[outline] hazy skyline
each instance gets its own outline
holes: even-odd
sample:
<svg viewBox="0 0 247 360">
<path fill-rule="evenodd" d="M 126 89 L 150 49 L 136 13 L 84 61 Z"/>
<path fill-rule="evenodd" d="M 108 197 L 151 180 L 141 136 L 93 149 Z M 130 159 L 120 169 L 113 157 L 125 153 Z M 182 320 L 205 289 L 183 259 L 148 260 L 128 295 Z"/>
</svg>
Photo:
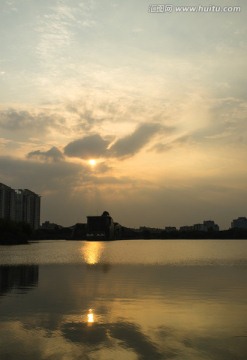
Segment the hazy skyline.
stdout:
<svg viewBox="0 0 247 360">
<path fill-rule="evenodd" d="M 38 2 L 34 0 L 2 0 L 0 6 L 0 41 L 1 47 L 0 70 L 0 181 L 14 188 L 27 188 L 42 195 L 41 219 L 68 225 L 85 221 L 85 217 L 108 210 L 114 220 L 126 226 L 180 226 L 213 219 L 223 228 L 228 228 L 233 218 L 247 215 L 246 192 L 247 188 L 246 143 L 246 72 L 247 55 L 246 32 L 246 7 L 244 1 L 216 1 L 218 6 L 241 6 L 241 13 L 170 13 L 156 14 L 147 12 L 150 1 L 43 0 Z M 175 5 L 199 5 L 196 0 L 178 0 L 169 2 Z M 95 165 L 88 162 L 94 158 Z"/>
</svg>

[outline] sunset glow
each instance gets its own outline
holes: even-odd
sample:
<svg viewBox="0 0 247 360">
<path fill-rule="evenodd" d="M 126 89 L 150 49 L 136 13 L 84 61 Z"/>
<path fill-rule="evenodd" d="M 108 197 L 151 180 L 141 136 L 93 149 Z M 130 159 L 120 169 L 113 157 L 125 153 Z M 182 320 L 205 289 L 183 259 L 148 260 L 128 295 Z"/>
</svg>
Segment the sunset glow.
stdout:
<svg viewBox="0 0 247 360">
<path fill-rule="evenodd" d="M 94 323 L 94 317 L 93 310 L 91 309 L 89 309 L 89 311 L 87 315 L 87 322 L 90 324 Z"/>
<path fill-rule="evenodd" d="M 247 360 L 247 286 L 247 85 L 247 0 L 200 0 L 175 0 L 158 3 L 147 0 L 0 0 L 0 302 L 0 360 L 13 360 Z"/>
<path fill-rule="evenodd" d="M 203 219 L 213 219 L 223 228 L 229 227 L 231 219 L 247 214 L 247 206 L 243 196 L 247 189 L 247 175 L 246 158 L 247 154 L 246 89 L 246 14 L 244 0 L 238 0 L 239 12 L 225 12 L 201 11 L 197 13 L 175 11 L 157 14 L 147 0 L 103 2 L 71 0 L 13 1 L 2 0 L 0 18 L 1 39 L 0 88 L 0 158 L 1 182 L 13 188 L 26 187 L 42 196 L 41 222 L 51 218 L 54 223 L 69 226 L 77 222 L 85 223 L 87 214 L 102 213 L 106 207 L 120 224 L 131 227 L 146 225 L 154 227 L 175 226 L 199 222 Z M 186 5 L 195 5 L 193 0 L 187 0 Z M 219 0 L 219 5 L 225 6 L 225 0 Z"/>
<path fill-rule="evenodd" d="M 90 159 L 88 162 L 90 166 L 94 167 L 96 164 L 96 160 L 94 159 Z"/>
</svg>

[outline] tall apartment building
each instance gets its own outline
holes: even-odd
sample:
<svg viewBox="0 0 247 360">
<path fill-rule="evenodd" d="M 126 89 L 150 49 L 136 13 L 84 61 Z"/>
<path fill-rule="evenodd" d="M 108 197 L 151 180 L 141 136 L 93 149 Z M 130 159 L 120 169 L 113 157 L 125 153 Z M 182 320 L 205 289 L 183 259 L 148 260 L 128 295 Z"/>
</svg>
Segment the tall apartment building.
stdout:
<svg viewBox="0 0 247 360">
<path fill-rule="evenodd" d="M 0 183 L 0 218 L 5 219 L 9 219 L 18 222 L 25 222 L 29 224 L 33 229 L 38 229 L 40 225 L 40 196 L 33 192 L 27 189 L 21 189 L 15 190 L 5 185 Z"/>
<path fill-rule="evenodd" d="M 31 191 L 27 189 L 19 189 L 15 191 L 16 195 L 15 200 L 15 217 L 17 222 L 25 222 L 29 224 L 34 229 L 35 229 L 39 228 L 40 224 L 40 196 Z"/>
<path fill-rule="evenodd" d="M 4 219 L 15 220 L 15 190 L 8 186 L 4 184 L 0 183 L 0 218 Z"/>
</svg>

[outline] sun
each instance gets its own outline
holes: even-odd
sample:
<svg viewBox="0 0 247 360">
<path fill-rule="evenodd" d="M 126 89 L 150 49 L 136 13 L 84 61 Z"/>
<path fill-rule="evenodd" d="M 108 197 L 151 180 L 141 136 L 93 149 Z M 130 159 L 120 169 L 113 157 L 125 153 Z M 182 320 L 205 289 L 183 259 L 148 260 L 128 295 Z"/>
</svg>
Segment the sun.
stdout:
<svg viewBox="0 0 247 360">
<path fill-rule="evenodd" d="M 95 166 L 96 164 L 96 160 L 95 159 L 92 159 L 88 160 L 89 165 L 91 166 Z"/>
</svg>

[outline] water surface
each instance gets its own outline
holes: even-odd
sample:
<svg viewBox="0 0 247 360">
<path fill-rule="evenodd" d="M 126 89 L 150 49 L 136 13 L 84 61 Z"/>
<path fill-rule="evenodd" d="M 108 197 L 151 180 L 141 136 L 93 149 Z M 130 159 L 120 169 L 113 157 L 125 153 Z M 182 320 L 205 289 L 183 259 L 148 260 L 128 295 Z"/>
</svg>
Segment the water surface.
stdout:
<svg viewBox="0 0 247 360">
<path fill-rule="evenodd" d="M 241 240 L 226 241 L 198 240 L 139 240 L 135 241 L 100 242 L 66 241 L 44 241 L 22 246 L 0 246 L 0 359 L 47 359 L 51 360 L 70 359 L 103 360 L 130 359 L 150 360 L 154 359 L 197 360 L 246 360 L 247 356 L 247 291 L 246 287 L 247 273 L 247 241 Z"/>
</svg>

